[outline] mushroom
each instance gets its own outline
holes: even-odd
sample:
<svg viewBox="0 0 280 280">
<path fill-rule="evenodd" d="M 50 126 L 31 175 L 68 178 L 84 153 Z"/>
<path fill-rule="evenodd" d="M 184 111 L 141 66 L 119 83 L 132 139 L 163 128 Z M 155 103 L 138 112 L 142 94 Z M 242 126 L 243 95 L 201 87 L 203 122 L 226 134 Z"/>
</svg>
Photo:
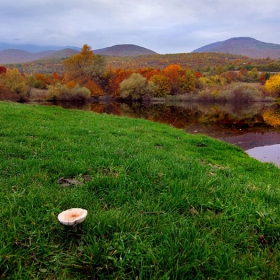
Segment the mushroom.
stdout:
<svg viewBox="0 0 280 280">
<path fill-rule="evenodd" d="M 83 222 L 85 219 L 87 215 L 87 210 L 80 208 L 74 208 L 63 211 L 58 216 L 58 218 L 59 222 L 65 225 L 69 226 L 76 225 Z"/>
</svg>

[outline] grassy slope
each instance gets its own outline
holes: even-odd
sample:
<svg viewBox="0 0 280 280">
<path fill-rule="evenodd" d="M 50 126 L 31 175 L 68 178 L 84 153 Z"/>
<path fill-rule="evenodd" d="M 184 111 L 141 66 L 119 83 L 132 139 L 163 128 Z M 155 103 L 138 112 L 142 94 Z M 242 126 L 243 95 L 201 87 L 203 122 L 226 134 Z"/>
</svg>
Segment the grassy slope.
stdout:
<svg viewBox="0 0 280 280">
<path fill-rule="evenodd" d="M 181 279 L 276 279 L 280 273 L 280 215 L 279 201 L 280 170 L 271 164 L 264 164 L 250 158 L 238 148 L 203 136 L 193 136 L 168 126 L 145 121 L 49 107 L 32 106 L 0 102 L 0 163 L 0 203 L 1 207 L 0 240 L 0 276 L 9 279 L 83 279 L 89 278 L 104 279 Z M 72 207 L 88 208 L 89 214 L 84 223 L 75 230 L 64 228 L 56 219 L 59 212 Z M 60 177 L 80 179 L 86 173 L 92 178 L 82 186 L 63 187 L 56 183 Z"/>
</svg>

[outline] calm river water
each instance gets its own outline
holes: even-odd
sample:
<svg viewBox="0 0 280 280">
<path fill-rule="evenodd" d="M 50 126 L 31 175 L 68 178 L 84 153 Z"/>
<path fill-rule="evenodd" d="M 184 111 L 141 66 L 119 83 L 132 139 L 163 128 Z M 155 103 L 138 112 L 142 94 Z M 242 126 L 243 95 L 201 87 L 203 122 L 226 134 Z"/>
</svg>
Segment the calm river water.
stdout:
<svg viewBox="0 0 280 280">
<path fill-rule="evenodd" d="M 272 162 L 280 167 L 280 105 L 261 103 L 252 103 L 243 105 L 223 104 L 188 103 L 184 102 L 172 103 L 123 103 L 106 101 L 108 102 L 99 102 L 87 104 L 79 106 L 71 104 L 57 104 L 65 108 L 73 108 L 100 113 L 104 113 L 130 117 L 147 119 L 152 121 L 169 124 L 173 126 L 184 130 L 189 133 L 196 134 L 204 134 L 217 139 L 239 146 L 251 156 L 266 162 Z"/>
</svg>

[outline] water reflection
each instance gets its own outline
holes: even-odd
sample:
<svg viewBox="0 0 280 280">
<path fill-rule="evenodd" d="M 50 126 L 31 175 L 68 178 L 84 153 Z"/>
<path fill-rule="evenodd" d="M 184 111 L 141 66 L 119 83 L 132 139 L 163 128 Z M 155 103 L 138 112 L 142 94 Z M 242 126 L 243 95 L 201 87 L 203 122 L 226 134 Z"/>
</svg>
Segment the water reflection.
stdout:
<svg viewBox="0 0 280 280">
<path fill-rule="evenodd" d="M 264 141 L 280 142 L 279 136 L 280 130 L 280 125 L 276 124 L 278 119 L 280 123 L 280 117 L 279 115 L 280 109 L 279 105 L 260 103 L 255 103 L 235 106 L 232 104 L 214 105 L 198 103 L 174 103 L 176 104 L 160 103 L 145 104 L 137 103 L 119 103 L 114 102 L 110 103 L 91 103 L 91 110 L 98 113 L 103 113 L 147 119 L 152 121 L 169 124 L 175 127 L 183 129 L 187 132 L 192 133 L 200 133 L 232 143 L 240 145 L 243 149 L 248 149 L 241 143 L 248 142 L 251 138 L 254 146 L 263 145 Z M 234 140 L 231 137 L 239 137 Z M 258 134 L 263 135 L 258 138 Z M 264 135 L 268 133 L 266 138 Z"/>
<path fill-rule="evenodd" d="M 273 162 L 278 166 L 280 167 L 280 152 L 279 154 L 280 148 L 280 144 L 278 144 L 276 145 L 267 146 L 261 147 L 257 147 L 246 151 L 249 155 L 261 161 L 266 162 Z"/>
</svg>

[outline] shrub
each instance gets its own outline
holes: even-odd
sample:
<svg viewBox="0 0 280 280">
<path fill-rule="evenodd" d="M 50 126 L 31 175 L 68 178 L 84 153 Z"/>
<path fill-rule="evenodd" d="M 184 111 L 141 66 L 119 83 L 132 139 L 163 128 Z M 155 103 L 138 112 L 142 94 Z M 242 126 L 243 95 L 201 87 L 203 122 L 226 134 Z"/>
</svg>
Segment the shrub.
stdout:
<svg viewBox="0 0 280 280">
<path fill-rule="evenodd" d="M 26 83 L 26 80 L 24 76 L 16 69 L 7 69 L 6 73 L 2 73 L 0 76 L 0 83 L 5 89 L 6 94 L 11 94 L 17 96 L 17 101 L 27 101 L 29 96 L 29 89 Z"/>
<path fill-rule="evenodd" d="M 198 98 L 200 101 L 213 102 L 213 101 L 218 102 L 226 102 L 241 103 L 245 103 L 259 100 L 262 98 L 262 94 L 256 87 L 249 85 L 245 84 L 238 84 L 240 83 L 232 85 L 231 86 L 224 90 L 211 87 L 205 89 L 198 92 Z"/>
<path fill-rule="evenodd" d="M 256 87 L 249 85 L 240 84 L 236 84 L 229 88 L 229 89 L 222 92 L 221 93 L 218 98 L 221 100 L 224 100 L 236 103 L 245 103 L 255 101 L 261 99 L 262 95 L 262 94 Z"/>
<path fill-rule="evenodd" d="M 85 101 L 89 99 L 91 95 L 91 94 L 90 90 L 85 87 L 82 87 L 78 85 L 76 85 L 72 90 L 72 100 Z"/>
<path fill-rule="evenodd" d="M 215 100 L 215 96 L 214 96 L 209 88 L 206 88 L 206 89 L 199 91 L 197 96 L 199 101 L 210 102 Z"/>
<path fill-rule="evenodd" d="M 70 101 L 74 101 L 85 102 L 86 100 L 90 98 L 90 90 L 84 87 L 77 85 L 73 88 L 69 88 L 65 85 L 60 85 L 62 84 L 58 83 L 54 85 L 50 85 L 48 88 L 47 94 L 46 95 L 48 100 Z"/>
<path fill-rule="evenodd" d="M 142 75 L 138 73 L 134 73 L 128 78 L 121 82 L 120 87 L 121 94 L 119 95 L 123 98 L 135 100 L 138 100 L 148 93 L 147 83 L 147 79 L 142 76 Z"/>
<path fill-rule="evenodd" d="M 18 99 L 18 95 L 14 93 L 13 93 L 9 90 L 3 85 L 0 84 L 0 100 L 7 100 L 16 102 Z"/>
</svg>

